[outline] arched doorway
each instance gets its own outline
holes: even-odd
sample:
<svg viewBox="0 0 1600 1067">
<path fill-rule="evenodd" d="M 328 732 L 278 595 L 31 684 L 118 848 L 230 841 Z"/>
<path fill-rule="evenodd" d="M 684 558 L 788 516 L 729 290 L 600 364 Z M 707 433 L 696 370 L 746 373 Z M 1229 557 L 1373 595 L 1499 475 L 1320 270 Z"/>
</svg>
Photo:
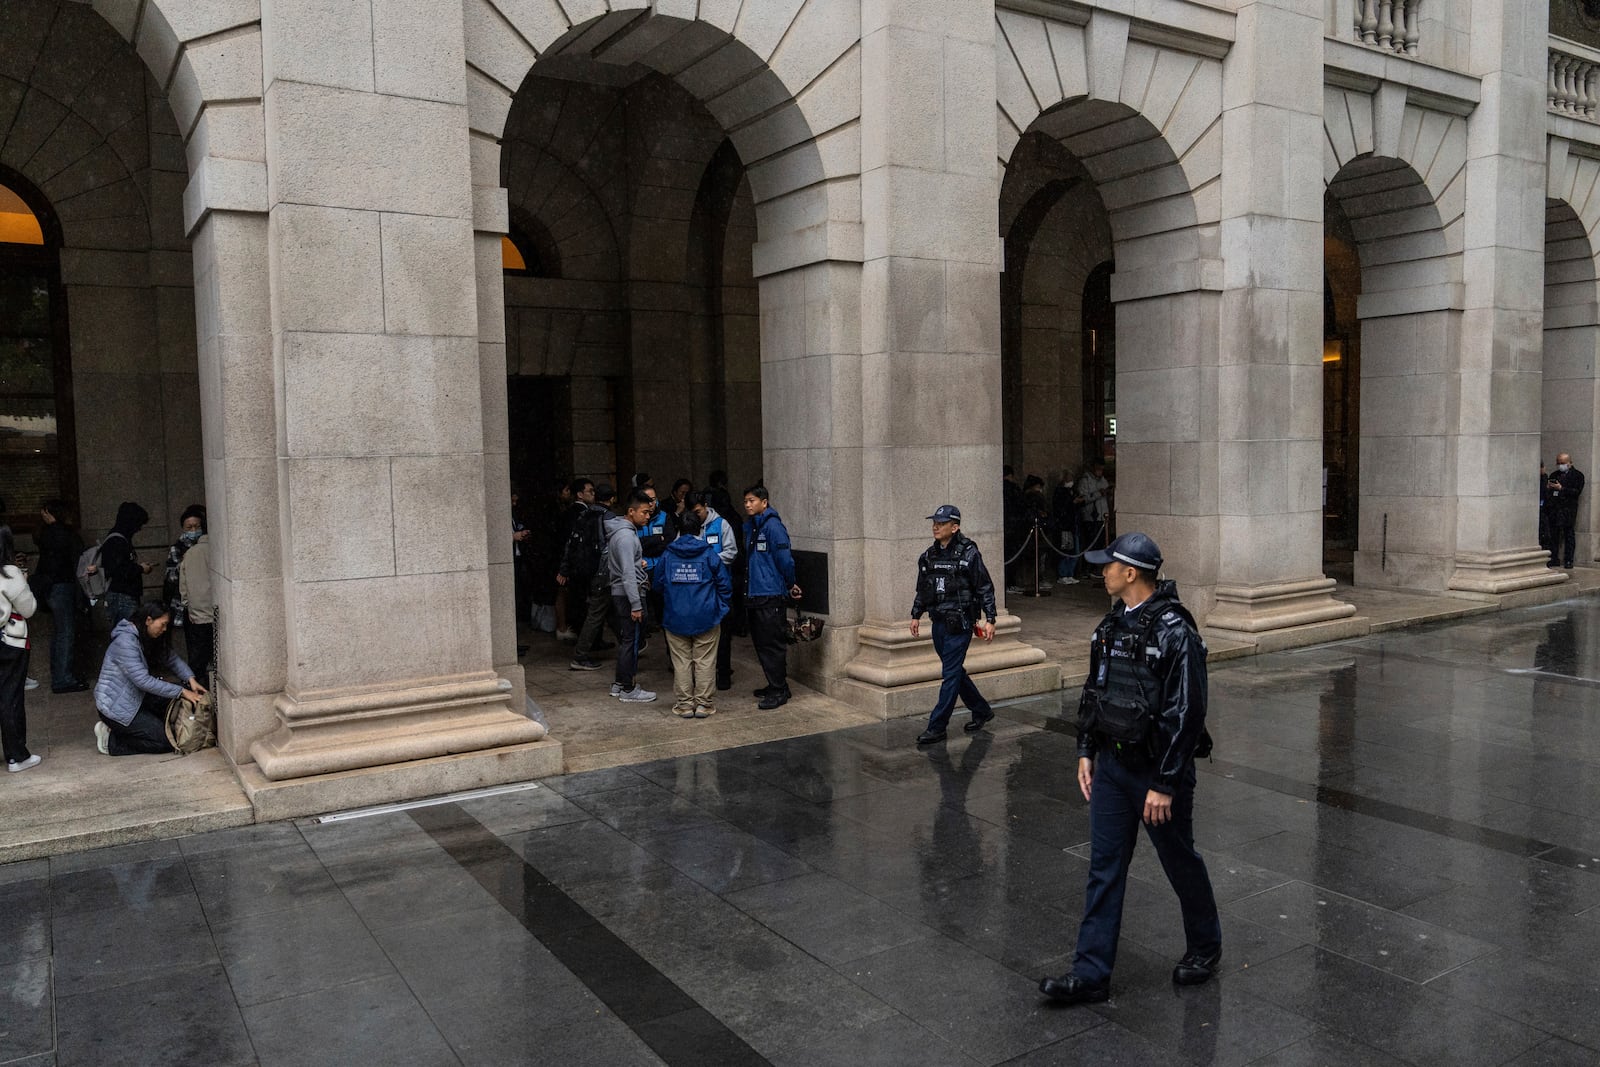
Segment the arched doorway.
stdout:
<svg viewBox="0 0 1600 1067">
<path fill-rule="evenodd" d="M 1360 526 L 1360 441 L 1361 333 L 1358 305 L 1361 289 L 1361 271 L 1355 235 L 1338 201 L 1330 195 L 1325 196 L 1323 355 L 1323 573 L 1350 584 L 1354 582 L 1354 557 Z"/>
<path fill-rule="evenodd" d="M 753 273 L 754 210 L 743 161 L 717 120 L 679 83 L 653 71 L 622 81 L 601 63 L 573 56 L 551 77 L 537 64 L 516 94 L 507 121 L 501 160 L 517 259 L 507 261 L 504 279 L 512 484 L 543 487 L 551 475 L 579 475 L 620 485 L 646 470 L 665 488 L 680 475 L 702 486 L 711 472 L 720 469 L 741 485 L 760 476 L 760 374 L 759 301 Z"/>
<path fill-rule="evenodd" d="M 1553 469 L 1558 454 L 1569 453 L 1575 466 L 1591 478 L 1600 440 L 1596 382 L 1597 360 L 1600 356 L 1600 308 L 1597 304 L 1597 275 L 1594 254 L 1587 227 L 1565 200 L 1547 199 L 1545 241 L 1544 355 L 1540 463 Z M 1586 563 L 1600 557 L 1600 525 L 1593 491 L 1581 495 L 1575 532 L 1575 562 Z M 1548 532 L 1541 523 L 1541 546 L 1550 548 Z"/>
<path fill-rule="evenodd" d="M 1407 162 L 1392 158 L 1363 155 L 1340 168 L 1329 184 L 1325 259 L 1333 320 L 1325 329 L 1324 457 L 1346 457 L 1344 464 L 1328 463 L 1330 491 L 1342 481 L 1348 509 L 1356 514 L 1353 578 L 1358 585 L 1444 591 L 1455 569 L 1456 495 L 1454 489 L 1456 408 L 1450 383 L 1459 332 L 1460 219 L 1446 226 L 1429 186 Z M 1351 480 L 1356 481 L 1354 507 L 1348 504 Z"/>
<path fill-rule="evenodd" d="M 6 503 L 2 520 L 20 535 L 34 532 L 39 502 L 55 499 L 77 500 L 78 491 L 68 313 L 60 275 L 61 229 L 45 196 L 19 174 L 0 165 L 0 498 Z"/>
</svg>

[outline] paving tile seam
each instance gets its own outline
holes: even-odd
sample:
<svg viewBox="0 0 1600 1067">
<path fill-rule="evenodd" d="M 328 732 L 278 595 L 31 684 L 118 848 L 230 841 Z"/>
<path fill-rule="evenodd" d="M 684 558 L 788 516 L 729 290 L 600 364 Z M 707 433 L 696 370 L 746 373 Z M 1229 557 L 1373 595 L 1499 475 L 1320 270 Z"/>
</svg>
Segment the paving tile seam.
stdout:
<svg viewBox="0 0 1600 1067">
<path fill-rule="evenodd" d="M 625 1025 L 670 1066 L 702 1067 L 691 1041 L 688 1047 L 673 1045 L 663 1049 L 665 1037 L 648 1031 L 649 1026 L 698 1011 L 711 1026 L 707 1029 L 731 1045 L 735 1055 L 725 1061 L 732 1067 L 743 1063 L 756 1067 L 772 1067 L 768 1060 L 640 954 L 619 935 L 522 856 L 455 803 L 411 810 L 408 815 L 489 892 L 492 897 L 611 1011 Z M 591 928 L 613 941 L 616 955 L 632 964 L 630 978 L 662 986 L 683 999 L 691 1007 L 674 1009 L 664 1014 L 631 1020 L 618 1013 L 615 999 L 596 987 L 601 978 L 593 971 L 594 961 L 574 952 L 565 939 L 552 938 L 529 925 L 531 918 L 526 907 L 515 907 L 503 897 L 503 887 L 483 871 L 486 859 L 519 864 L 570 913 L 589 917 Z M 451 838 L 468 838 L 470 845 L 452 844 Z M 562 930 L 571 937 L 573 929 Z"/>
</svg>

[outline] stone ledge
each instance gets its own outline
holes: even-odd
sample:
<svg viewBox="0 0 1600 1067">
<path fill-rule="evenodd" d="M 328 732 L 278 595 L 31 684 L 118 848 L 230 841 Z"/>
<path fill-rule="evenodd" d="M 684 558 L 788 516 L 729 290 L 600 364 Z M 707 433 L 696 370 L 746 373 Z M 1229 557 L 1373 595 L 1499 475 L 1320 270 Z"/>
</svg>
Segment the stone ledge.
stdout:
<svg viewBox="0 0 1600 1067">
<path fill-rule="evenodd" d="M 930 714 L 941 684 L 938 680 L 886 688 L 849 678 L 840 680 L 829 695 L 883 719 Z M 1061 687 L 1060 666 L 1053 662 L 1041 663 L 976 674 L 972 678 L 986 698 L 993 701 L 1053 692 Z"/>
<path fill-rule="evenodd" d="M 421 798 L 563 774 L 562 743 L 547 740 L 530 743 L 401 763 L 278 781 L 268 780 L 254 762 L 237 767 L 239 778 L 253 807 L 256 821 L 263 822 L 294 818 L 353 808 Z"/>
<path fill-rule="evenodd" d="M 1208 657 L 1208 663 L 1214 658 L 1234 658 L 1252 653 L 1259 654 L 1364 636 L 1371 632 L 1370 622 L 1365 616 L 1355 615 L 1355 606 L 1348 605 L 1350 613 L 1345 617 L 1251 633 L 1206 625 L 1205 630 L 1206 638 L 1247 644 L 1253 647 L 1246 649 L 1232 649 L 1221 657 Z"/>
<path fill-rule="evenodd" d="M 48 856 L 126 844 L 182 837 L 209 831 L 248 825 L 256 821 L 251 808 L 243 805 L 207 811 L 199 811 L 166 819 L 99 826 L 0 846 L 0 864 Z"/>
</svg>

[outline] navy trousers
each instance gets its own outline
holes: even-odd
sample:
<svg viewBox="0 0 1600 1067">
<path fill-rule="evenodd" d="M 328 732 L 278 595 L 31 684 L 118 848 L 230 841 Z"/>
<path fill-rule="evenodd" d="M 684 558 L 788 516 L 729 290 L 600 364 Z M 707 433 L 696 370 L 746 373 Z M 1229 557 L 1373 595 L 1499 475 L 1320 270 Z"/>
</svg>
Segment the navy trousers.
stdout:
<svg viewBox="0 0 1600 1067">
<path fill-rule="evenodd" d="M 965 658 L 973 636 L 972 629 L 958 630 L 946 626 L 938 617 L 932 619 L 932 641 L 941 661 L 941 686 L 937 704 L 930 717 L 929 730 L 936 732 L 945 730 L 954 710 L 957 697 L 973 714 L 987 715 L 992 713 L 992 709 L 964 668 Z"/>
<path fill-rule="evenodd" d="M 1073 971 L 1079 977 L 1096 984 L 1108 982 L 1116 959 L 1128 869 L 1133 856 L 1151 776 L 1149 771 L 1128 768 L 1107 752 L 1096 757 L 1091 792 L 1091 851 L 1090 870 Z M 1204 862 L 1194 848 L 1192 819 L 1196 774 L 1191 761 L 1174 795 L 1170 821 L 1158 827 L 1144 827 L 1180 903 L 1188 951 L 1209 954 L 1221 951 L 1221 928 L 1213 891 Z"/>
</svg>

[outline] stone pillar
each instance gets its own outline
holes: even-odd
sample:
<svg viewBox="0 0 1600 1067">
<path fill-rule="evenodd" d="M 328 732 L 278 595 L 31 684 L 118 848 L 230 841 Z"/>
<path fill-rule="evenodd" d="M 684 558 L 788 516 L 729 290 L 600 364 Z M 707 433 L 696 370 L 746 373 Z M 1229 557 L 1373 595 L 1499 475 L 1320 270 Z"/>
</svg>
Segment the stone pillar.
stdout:
<svg viewBox="0 0 1600 1067">
<path fill-rule="evenodd" d="M 1330 596 L 1334 581 L 1322 575 L 1322 464 L 1323 189 L 1321 152 L 1283 150 L 1286 145 L 1311 146 L 1323 141 L 1322 84 L 1323 13 L 1321 0 L 1258 0 L 1239 7 L 1236 43 L 1224 63 L 1222 209 L 1221 240 L 1224 265 L 1217 378 L 1218 567 L 1214 606 L 1207 627 L 1238 639 L 1269 643 L 1269 631 L 1346 619 L 1357 609 Z"/>
<path fill-rule="evenodd" d="M 928 710 L 940 670 L 926 637 L 914 641 L 907 632 L 916 556 L 932 541 L 926 516 L 941 502 L 955 503 L 964 513 L 963 531 L 977 540 L 998 582 L 1002 568 L 998 191 L 995 109 L 994 8 L 992 0 L 943 0 L 935 4 L 902 2 L 868 4 L 863 11 L 862 178 L 864 257 L 861 288 L 862 536 L 865 582 L 859 651 L 847 669 L 851 700 L 893 716 Z M 1020 620 L 1002 610 L 994 644 L 975 643 L 967 663 L 990 698 L 1054 689 L 1060 668 L 1019 639 Z"/>
<path fill-rule="evenodd" d="M 1565 574 L 1546 570 L 1547 555 L 1537 547 L 1535 485 L 1528 472 L 1536 471 L 1541 429 L 1547 99 L 1548 7 L 1519 0 L 1472 0 L 1471 73 L 1482 78 L 1482 100 L 1468 121 L 1465 209 L 1464 302 L 1459 353 L 1459 401 L 1456 427 L 1456 554 L 1450 589 L 1500 595 L 1564 580 Z"/>
<path fill-rule="evenodd" d="M 544 728 L 522 715 L 523 695 L 494 670 L 487 539 L 440 536 L 470 526 L 489 510 L 504 518 L 503 480 L 486 503 L 485 420 L 461 23 L 425 0 L 390 0 L 378 5 L 268 1 L 262 4 L 272 345 L 276 372 L 278 515 L 288 657 L 285 690 L 275 703 L 276 730 L 249 746 L 255 765 L 240 770 L 260 816 L 275 817 L 548 774 L 559 769 L 558 748 L 537 746 Z"/>
</svg>

